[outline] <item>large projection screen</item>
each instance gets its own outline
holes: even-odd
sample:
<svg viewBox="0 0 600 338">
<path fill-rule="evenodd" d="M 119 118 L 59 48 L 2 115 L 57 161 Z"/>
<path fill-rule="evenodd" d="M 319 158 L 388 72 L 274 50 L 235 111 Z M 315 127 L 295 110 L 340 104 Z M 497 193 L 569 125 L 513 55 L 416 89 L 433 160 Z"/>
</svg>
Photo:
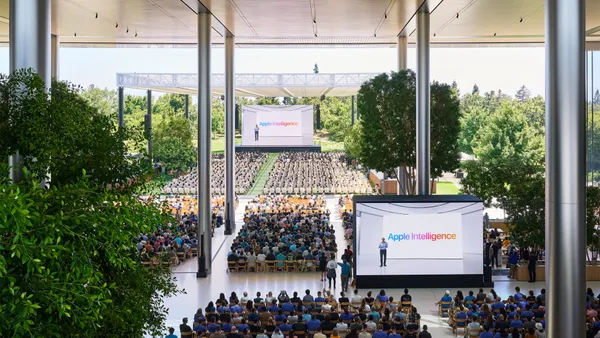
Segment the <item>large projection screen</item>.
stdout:
<svg viewBox="0 0 600 338">
<path fill-rule="evenodd" d="M 356 196 L 354 202 L 354 246 L 356 254 L 355 273 L 358 283 L 362 280 L 375 281 L 379 278 L 391 278 L 411 284 L 421 285 L 425 283 L 452 279 L 461 284 L 469 285 L 480 278 L 483 283 L 483 228 L 482 224 L 483 204 L 478 198 L 466 195 L 448 196 L 433 195 L 431 196 Z M 386 266 L 381 266 L 381 256 L 380 245 L 383 238 L 387 244 Z"/>
<path fill-rule="evenodd" d="M 307 105 L 245 105 L 242 109 L 242 146 L 313 146 L 313 106 Z"/>
</svg>

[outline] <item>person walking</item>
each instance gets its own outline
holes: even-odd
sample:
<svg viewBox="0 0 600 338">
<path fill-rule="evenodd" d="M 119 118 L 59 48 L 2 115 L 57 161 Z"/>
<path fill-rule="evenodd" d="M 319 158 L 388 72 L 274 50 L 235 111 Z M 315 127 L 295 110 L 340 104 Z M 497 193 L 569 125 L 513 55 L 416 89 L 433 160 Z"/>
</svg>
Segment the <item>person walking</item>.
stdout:
<svg viewBox="0 0 600 338">
<path fill-rule="evenodd" d="M 383 237 L 380 244 L 379 242 L 380 258 L 380 267 L 384 266 L 388 266 L 386 265 L 387 257 L 387 251 L 388 245 L 384 238 Z"/>
<path fill-rule="evenodd" d="M 336 271 L 338 264 L 336 260 L 335 261 L 335 256 L 332 255 L 331 260 L 328 261 L 327 266 L 327 277 L 329 284 L 329 289 L 333 288 L 332 287 L 332 279 L 333 281 L 333 287 L 335 290 L 336 278 Z"/>
<path fill-rule="evenodd" d="M 348 290 L 348 283 L 350 275 L 350 266 L 346 260 L 343 260 L 343 262 L 338 264 L 341 268 L 341 280 L 342 290 L 347 292 Z"/>
</svg>

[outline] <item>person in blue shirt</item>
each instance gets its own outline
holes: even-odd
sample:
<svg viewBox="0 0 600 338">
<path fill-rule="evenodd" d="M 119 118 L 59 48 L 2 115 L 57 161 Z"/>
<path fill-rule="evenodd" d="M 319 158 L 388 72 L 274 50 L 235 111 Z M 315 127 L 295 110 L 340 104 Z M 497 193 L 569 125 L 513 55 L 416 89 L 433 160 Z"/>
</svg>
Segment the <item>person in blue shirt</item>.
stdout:
<svg viewBox="0 0 600 338">
<path fill-rule="evenodd" d="M 249 329 L 249 325 L 247 324 L 246 319 L 242 318 L 240 324 L 236 325 L 236 327 L 238 330 L 239 331 L 244 331 L 244 329 Z"/>
<path fill-rule="evenodd" d="M 531 310 L 531 305 L 527 304 L 529 305 L 526 305 L 526 309 L 523 311 L 522 311 L 520 316 L 523 318 L 528 318 L 526 319 L 530 320 L 534 317 L 534 313 Z"/>
<path fill-rule="evenodd" d="M 279 311 L 278 309 L 278 313 L 279 314 L 275 315 L 275 321 L 278 322 L 282 322 L 283 320 L 284 319 L 288 317 L 284 314 L 283 315 L 283 311 L 281 308 Z"/>
<path fill-rule="evenodd" d="M 279 310 L 279 306 L 278 308 L 276 300 L 273 300 L 272 304 L 269 306 L 268 311 L 272 313 L 277 313 Z"/>
<path fill-rule="evenodd" d="M 261 293 L 259 292 L 257 292 L 256 297 L 254 300 L 254 303 L 261 303 L 263 302 L 263 298 L 261 298 Z"/>
<path fill-rule="evenodd" d="M 521 302 L 520 301 L 524 300 L 524 295 L 521 293 L 520 288 L 521 287 L 517 287 L 519 286 L 515 287 L 515 292 L 516 292 L 514 296 L 515 301 Z"/>
<path fill-rule="evenodd" d="M 292 330 L 292 325 L 289 324 L 286 318 L 284 318 L 281 325 L 279 325 L 279 327 L 280 331 L 284 332 L 288 332 Z"/>
<path fill-rule="evenodd" d="M 205 326 L 199 323 L 193 325 L 193 331 L 194 331 L 199 334 L 201 334 L 205 332 L 207 330 Z"/>
<path fill-rule="evenodd" d="M 224 332 L 229 333 L 231 332 L 231 328 L 234 326 L 231 322 L 231 320 L 229 320 L 224 324 L 222 324 L 222 329 Z"/>
<path fill-rule="evenodd" d="M 317 303 L 326 302 L 325 298 L 321 296 L 323 295 L 322 294 L 320 290 L 317 294 L 317 297 L 314 298 L 314 302 Z"/>
<path fill-rule="evenodd" d="M 311 317 L 311 319 L 306 322 L 308 329 L 308 331 L 318 331 L 316 330 L 320 327 L 321 321 L 317 319 L 315 314 L 314 313 Z"/>
<path fill-rule="evenodd" d="M 510 328 L 516 328 L 520 329 L 523 328 L 523 322 L 520 320 L 516 318 L 512 318 L 512 319 L 509 324 Z M 511 319 L 510 317 L 509 315 L 509 319 Z"/>
<path fill-rule="evenodd" d="M 216 323 L 216 319 L 213 318 L 211 322 L 208 326 L 208 330 L 210 333 L 214 333 L 220 330 L 220 325 Z"/>
<path fill-rule="evenodd" d="M 380 267 L 384 266 L 388 266 L 386 265 L 387 257 L 387 251 L 388 245 L 384 238 L 383 237 L 380 244 L 379 242 L 380 258 Z"/>
<path fill-rule="evenodd" d="M 289 313 L 293 311 L 294 309 L 294 305 L 290 302 L 292 301 L 288 301 L 288 302 L 282 304 L 282 311 L 286 313 Z"/>
<path fill-rule="evenodd" d="M 452 298 L 450 295 L 450 291 L 446 289 L 445 294 L 441 299 L 436 305 L 439 305 L 443 311 L 446 311 L 450 309 L 451 304 L 441 304 L 444 303 L 452 302 Z"/>
<path fill-rule="evenodd" d="M 467 306 L 471 304 L 473 304 L 475 297 L 474 298 L 474 293 L 471 289 L 469 292 L 469 295 L 464 298 L 464 304 Z"/>
<path fill-rule="evenodd" d="M 353 314 L 349 312 L 349 310 L 347 307 L 343 310 L 345 311 L 341 313 L 340 316 L 344 321 L 351 321 L 353 318 Z"/>
<path fill-rule="evenodd" d="M 203 312 L 201 308 L 198 308 L 196 314 L 194 316 L 194 322 L 204 322 L 206 320 L 204 314 L 203 316 Z"/>
<path fill-rule="evenodd" d="M 488 324 L 487 323 L 483 325 L 483 332 L 481 332 L 479 337 L 482 338 L 494 338 L 494 336 L 493 332 L 490 332 L 490 328 Z"/>
<path fill-rule="evenodd" d="M 496 302 L 491 305 L 493 312 L 500 312 L 500 310 L 505 308 L 505 306 L 502 302 L 500 297 L 499 296 L 496 300 Z"/>
<path fill-rule="evenodd" d="M 347 260 L 343 260 L 343 262 L 338 264 L 341 268 L 341 278 L 342 290 L 344 291 L 348 291 L 348 283 L 350 275 L 350 266 L 347 262 Z"/>
<path fill-rule="evenodd" d="M 380 303 L 387 303 L 389 299 L 389 297 L 385 294 L 385 290 L 382 289 L 378 295 L 376 297 L 377 301 L 378 299 Z"/>
<path fill-rule="evenodd" d="M 237 313 L 239 314 L 243 312 L 243 310 L 241 306 L 240 306 L 238 301 L 236 301 L 230 308 L 230 312 L 233 313 Z"/>
<path fill-rule="evenodd" d="M 177 335 L 174 334 L 175 329 L 171 327 L 170 329 L 169 327 L 169 335 L 165 336 L 165 338 L 177 338 Z"/>
<path fill-rule="evenodd" d="M 380 320 L 381 316 L 379 312 L 375 309 L 373 308 L 371 313 L 369 315 L 373 317 L 373 321 L 377 323 Z"/>
<path fill-rule="evenodd" d="M 402 338 L 402 336 L 396 332 L 396 328 L 392 326 L 391 331 L 388 336 L 388 338 Z"/>
<path fill-rule="evenodd" d="M 378 325 L 378 329 L 377 331 L 373 333 L 372 338 L 387 338 L 388 336 L 387 332 L 383 331 L 383 325 L 381 324 Z"/>
</svg>

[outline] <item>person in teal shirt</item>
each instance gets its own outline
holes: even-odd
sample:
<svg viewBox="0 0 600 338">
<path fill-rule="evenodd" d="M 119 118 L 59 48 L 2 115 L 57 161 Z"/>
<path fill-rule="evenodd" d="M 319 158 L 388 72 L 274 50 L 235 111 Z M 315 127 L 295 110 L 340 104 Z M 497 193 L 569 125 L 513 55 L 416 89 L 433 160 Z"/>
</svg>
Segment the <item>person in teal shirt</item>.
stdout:
<svg viewBox="0 0 600 338">
<path fill-rule="evenodd" d="M 285 264 L 286 256 L 279 252 L 276 257 L 278 267 L 279 267 L 283 268 Z"/>
<path fill-rule="evenodd" d="M 348 283 L 350 275 L 350 266 L 345 259 L 344 261 L 343 259 L 343 263 L 338 263 L 338 264 L 341 268 L 341 278 L 342 290 L 347 292 L 348 290 Z"/>
<path fill-rule="evenodd" d="M 171 327 L 170 329 L 169 327 L 169 335 L 165 336 L 165 338 L 178 338 L 177 335 L 174 334 L 175 329 Z"/>
</svg>

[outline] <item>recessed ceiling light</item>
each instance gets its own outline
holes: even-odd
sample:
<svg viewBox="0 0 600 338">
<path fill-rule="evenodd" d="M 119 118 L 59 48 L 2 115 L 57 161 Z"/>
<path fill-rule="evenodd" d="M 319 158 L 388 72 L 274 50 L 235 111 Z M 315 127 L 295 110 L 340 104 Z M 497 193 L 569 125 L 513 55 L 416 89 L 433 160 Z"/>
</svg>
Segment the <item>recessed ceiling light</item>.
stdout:
<svg viewBox="0 0 600 338">
<path fill-rule="evenodd" d="M 459 13 L 457 13 L 456 16 L 457 20 L 459 17 Z"/>
<path fill-rule="evenodd" d="M 521 17 L 520 22 L 523 22 L 523 18 L 522 19 Z"/>
<path fill-rule="evenodd" d="M 118 22 L 117 24 L 116 22 L 115 28 L 118 28 L 119 26 Z"/>
<path fill-rule="evenodd" d="M 493 36 L 496 37 L 497 34 L 495 32 Z"/>
<path fill-rule="evenodd" d="M 96 20 L 98 18 L 98 14 L 96 11 L 95 16 Z"/>
<path fill-rule="evenodd" d="M 74 34 L 75 38 L 77 35 L 76 31 Z"/>
</svg>

